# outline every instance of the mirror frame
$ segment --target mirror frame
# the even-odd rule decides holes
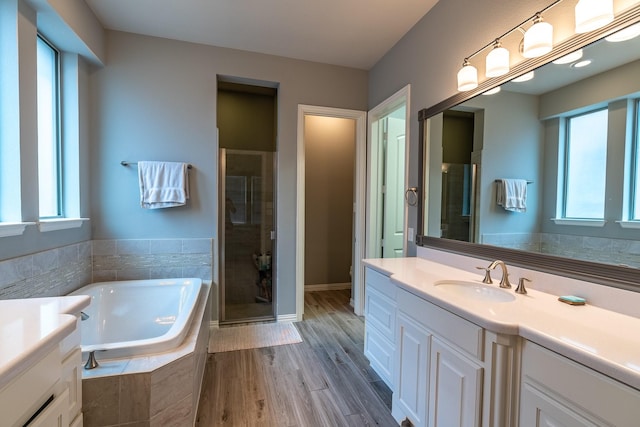
[[[516,266],[633,291],[640,292],[640,269],[616,265],[566,258],[558,256],[453,240],[423,235],[424,231],[425,188],[425,132],[427,119],[470,99],[486,91],[509,81],[578,49],[597,41],[625,27],[640,22],[640,4],[636,4],[618,15],[611,23],[597,30],[582,34],[576,34],[558,45],[547,55],[526,60],[514,66],[509,73],[501,77],[485,80],[473,91],[459,93],[431,107],[420,110],[418,114],[419,125],[418,170],[419,182],[422,187],[418,189],[418,209],[416,245],[462,255],[490,260],[499,259]]]

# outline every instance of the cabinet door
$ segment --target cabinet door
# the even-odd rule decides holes
[[[563,404],[557,399],[551,397],[528,383],[524,383],[522,389],[520,419],[520,427],[595,427],[599,425],[578,414]]]
[[[407,416],[415,427],[426,426],[428,394],[428,364],[430,340],[430,333],[418,325],[416,321],[406,316],[402,312],[398,312],[397,319],[397,340],[395,364],[395,387],[393,397],[393,416],[400,422]]]
[[[65,391],[54,399],[35,419],[28,424],[29,427],[69,427],[69,401],[68,390],[65,389]]]
[[[429,425],[435,427],[475,427],[480,425],[480,416],[482,381],[483,369],[441,341],[437,337],[433,337],[431,344],[430,390],[429,411]]]

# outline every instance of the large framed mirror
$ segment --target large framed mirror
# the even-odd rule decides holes
[[[608,41],[624,29],[640,27],[640,5],[636,4],[616,17],[612,24],[588,35],[577,35],[565,41],[544,58],[524,62],[503,79],[485,82],[472,93],[462,93],[420,112],[420,188],[417,243],[422,246],[488,259],[500,259],[516,265],[640,292],[640,35],[625,41]],[[499,203],[505,180],[513,180],[526,190],[525,207],[507,208]],[[582,57],[571,59],[568,54],[578,51]],[[485,93],[497,86],[501,91],[491,95]],[[533,71],[534,79],[519,78]]]

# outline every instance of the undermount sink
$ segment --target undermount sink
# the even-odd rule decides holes
[[[479,300],[497,302],[508,302],[516,300],[514,294],[496,286],[489,286],[478,282],[454,280],[442,280],[434,283],[434,285],[453,294],[456,294],[465,297]]]

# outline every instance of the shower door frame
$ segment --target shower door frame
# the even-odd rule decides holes
[[[261,156],[262,173],[266,170],[267,162],[266,155],[267,151],[245,150],[219,148],[219,174],[218,205],[219,209],[218,216],[219,264],[219,289],[218,296],[219,324],[247,323],[257,321],[276,320],[277,284],[276,264],[277,246],[276,234],[277,214],[276,206],[277,194],[277,152],[271,152],[273,157],[273,175],[272,179],[273,197],[272,205],[273,217],[272,229],[270,233],[271,241],[271,278],[272,282],[271,291],[271,302],[272,308],[270,316],[257,316],[239,319],[227,320],[225,296],[226,284],[226,258],[225,254],[226,248],[226,188],[227,154],[240,154]],[[261,221],[261,236],[265,236],[265,225]],[[261,192],[263,195],[267,184],[263,179]]]

